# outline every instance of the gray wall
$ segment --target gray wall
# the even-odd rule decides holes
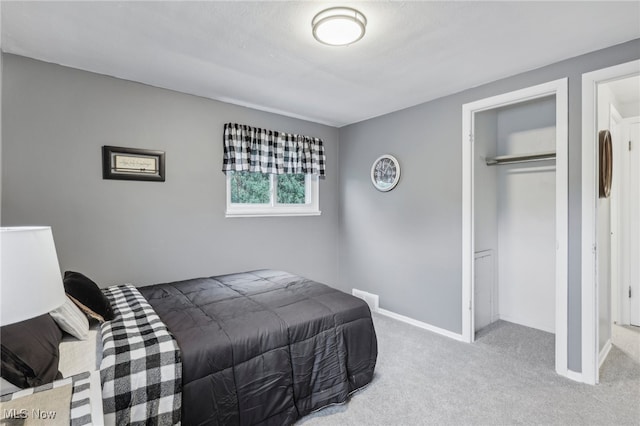
[[[61,268],[80,270],[104,286],[125,282],[138,285],[266,267],[284,269],[333,285],[337,284],[337,225],[338,221],[337,132],[335,128],[294,119],[11,55],[4,55],[2,202],[2,226],[41,224],[52,226]],[[321,216],[285,218],[225,218],[225,175],[221,172],[223,124],[233,122],[323,138],[327,156],[327,177],[320,182]],[[151,182],[102,180],[100,148],[104,145],[166,150],[166,183]]]
[[[568,327],[569,369],[581,372],[581,279],[580,275],[581,177],[581,77],[583,73],[640,58],[640,39],[623,44],[554,64],[387,115],[341,128],[339,133],[340,183],[340,231],[339,286],[344,289],[356,288],[379,294],[381,307],[457,333],[461,333],[461,197],[461,142],[462,104],[564,77],[569,77],[569,322]],[[380,193],[373,188],[369,179],[369,170],[374,158],[385,153],[391,153],[400,160],[403,175],[398,186],[389,193]]]
[[[62,268],[82,270],[103,285],[128,281],[140,285],[195,276],[230,272],[259,267],[272,267],[290,270],[350,291],[353,287],[381,295],[381,307],[457,333],[461,332],[461,110],[464,103],[568,76],[569,82],[569,369],[581,371],[580,336],[581,74],[640,58],[640,39],[555,64],[337,130],[333,128],[5,54],[4,58],[3,89],[2,226],[37,224],[52,225]],[[225,219],[225,180],[220,170],[222,125],[227,120],[322,137],[327,145],[328,177],[321,182],[321,217]],[[167,183],[107,181],[101,179],[100,147],[105,144],[167,150]],[[377,192],[368,178],[373,160],[385,152],[395,155],[401,161],[402,175],[399,185],[389,193]]]
[[[2,102],[0,102],[0,224],[3,222],[1,221],[2,215],[2,186],[1,182],[2,170],[2,154],[3,148],[2,139]],[[0,99],[1,101],[3,90],[2,92],[3,68],[3,56],[4,55],[0,54]]]

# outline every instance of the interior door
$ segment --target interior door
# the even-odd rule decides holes
[[[630,273],[630,324],[640,326],[640,122],[630,123],[629,134],[631,146],[630,159],[630,207],[629,217],[630,225],[630,251],[629,255]]]

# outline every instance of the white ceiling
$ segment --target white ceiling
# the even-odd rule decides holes
[[[608,86],[613,93],[617,101],[621,103],[640,102],[640,75],[621,79],[607,83]]]
[[[3,51],[170,89],[310,120],[338,127],[401,109],[508,76],[640,37],[640,2],[410,2],[400,1],[352,2],[291,1],[287,2],[179,2],[18,2],[2,1],[1,39]],[[320,10],[335,5],[347,5],[358,8],[368,19],[367,33],[359,43],[346,47],[328,47],[315,41],[311,33],[311,19]]]
[[[640,115],[640,75],[637,75],[613,81],[603,84],[610,89],[615,99],[618,111],[624,119],[625,118],[636,117]]]

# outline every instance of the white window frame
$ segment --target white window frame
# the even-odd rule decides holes
[[[270,173],[270,202],[265,204],[253,204],[231,203],[231,173],[226,173],[226,218],[243,217],[298,216],[317,216],[321,214],[319,207],[319,179],[318,175],[305,175],[305,188],[306,204],[283,204],[277,203],[277,196],[276,192],[277,184],[277,175]]]

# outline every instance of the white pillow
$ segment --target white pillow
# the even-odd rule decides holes
[[[67,297],[65,303],[60,307],[50,312],[50,314],[62,330],[81,340],[87,339],[89,330],[89,325],[88,320],[84,313]]]

